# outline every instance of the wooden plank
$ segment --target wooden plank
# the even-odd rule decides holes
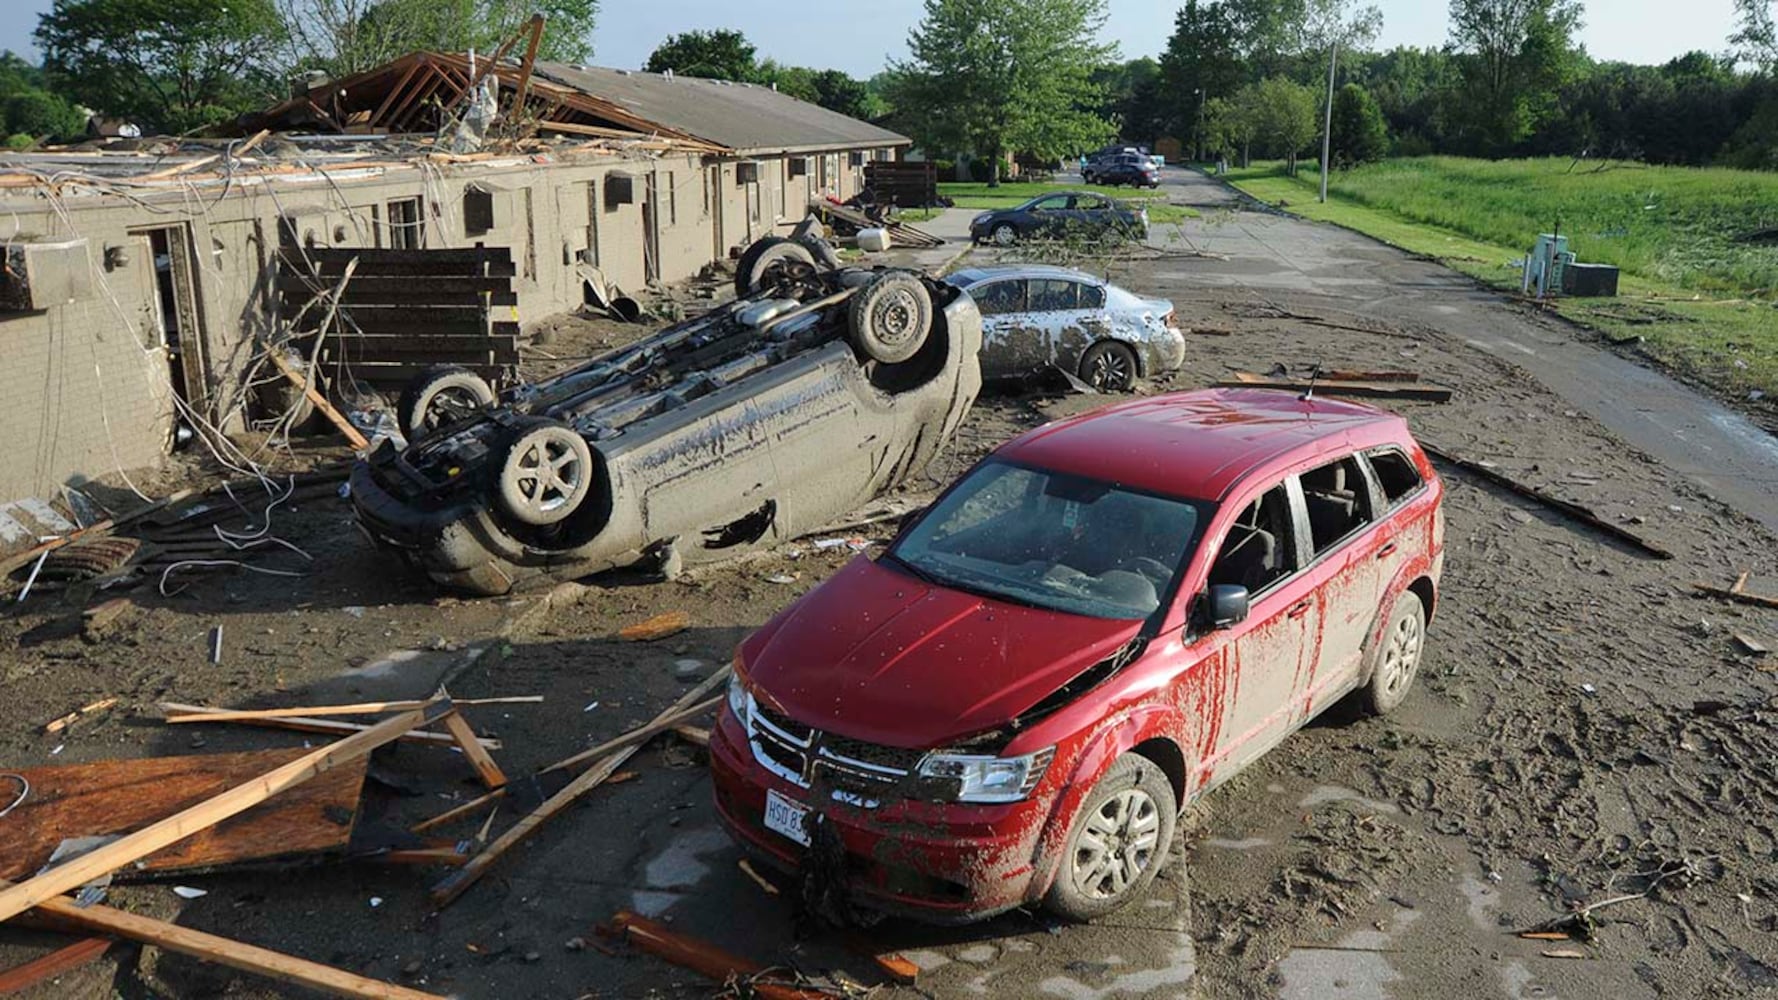
[[[344,318],[340,324],[349,334],[415,334],[485,336],[493,332],[485,309],[460,307],[419,310],[411,308],[384,308],[353,306],[340,309]],[[305,327],[313,327],[313,323],[304,323]]]
[[[408,57],[408,65],[406,70],[392,88],[388,92],[384,100],[370,116],[369,122],[374,125],[381,124],[383,117],[419,69],[421,57]]]
[[[557,762],[543,769],[540,773],[569,769],[628,747],[638,746],[656,735],[676,728],[717,706],[725,697],[719,695],[643,726]]]
[[[460,712],[454,711],[441,720],[447,731],[455,740],[458,746],[485,785],[491,789],[502,788],[507,782],[507,778],[483,746],[474,730]]]
[[[448,876],[432,890],[430,897],[437,906],[448,905],[474,884],[506,852],[533,833],[543,823],[614,774],[636,751],[638,745],[632,744],[588,769],[504,833],[462,868]],[[657,724],[682,712],[727,681],[731,668],[724,666],[683,696],[654,720]]]
[[[404,264],[461,266],[493,261],[512,262],[511,248],[478,246],[469,248],[407,249],[361,248],[307,248],[300,250],[289,248],[280,251],[286,264],[299,267],[309,263],[342,267],[352,259],[359,259],[361,268],[369,274],[376,275],[378,266]]]
[[[324,349],[338,349],[343,356],[371,359],[385,355],[392,356],[390,360],[401,360],[400,355],[439,353],[487,353],[495,351],[518,351],[518,338],[483,334],[457,335],[421,333],[409,334],[328,334],[324,343]],[[295,342],[300,345],[312,345],[316,334],[296,335]],[[409,311],[406,315],[413,316],[420,311]]]
[[[47,734],[53,735],[63,731],[85,716],[108,709],[116,705],[119,700],[115,697],[109,697],[89,703],[45,725],[44,729]],[[111,614],[111,618],[130,606],[127,598],[117,598],[105,603],[119,609]],[[99,618],[99,613],[105,605],[84,612],[85,624],[89,626]]]
[[[293,370],[283,357],[281,351],[274,348],[265,354],[284,377],[303,391],[305,395],[343,435],[354,449],[359,451],[368,450],[369,441],[341,414],[327,400],[310,382]]]
[[[351,371],[353,378],[359,382],[388,387],[399,386],[433,367],[433,362],[414,362],[416,363],[354,362]],[[466,367],[496,384],[511,376],[515,362],[500,361],[496,363],[481,362],[466,364]]]
[[[0,890],[0,922],[218,824],[308,780],[368,755],[371,751],[394,740],[409,730],[436,720],[453,709],[448,699],[442,698],[424,708],[401,713],[369,729],[302,756],[260,776],[127,835],[103,847],[67,861],[24,882]]]
[[[711,736],[710,729],[686,724],[673,726],[673,733],[686,741],[700,747],[708,747]]]
[[[1325,380],[1274,378],[1248,373],[1238,373],[1233,378],[1216,381],[1213,386],[1224,388],[1249,388],[1283,390],[1301,393],[1312,389],[1315,394],[1330,396],[1416,400],[1432,402],[1447,402],[1452,398],[1453,389],[1429,384],[1390,382],[1344,382]]]
[[[418,834],[431,830],[480,811],[493,805],[505,796],[506,788],[500,788],[415,824],[408,829],[410,833]]]
[[[356,308],[381,306],[459,308],[486,307],[510,307],[519,305],[518,293],[511,291],[478,291],[471,289],[424,291],[401,289],[375,291],[348,289],[342,300],[343,307]],[[279,300],[280,315],[286,318],[295,318],[312,307],[305,290],[293,289],[282,293]],[[415,277],[413,281],[430,281],[438,279]],[[465,282],[477,279],[465,278]]]
[[[1579,504],[1559,498],[1517,481],[1494,469],[1476,462],[1456,456],[1422,441],[1422,448],[1433,457],[1471,473],[1508,490],[1544,505],[1630,546],[1660,559],[1673,559],[1671,552],[1595,515],[1591,510]]]
[[[767,970],[763,965],[724,951],[709,943],[669,929],[663,925],[628,911],[621,911],[613,916],[612,926],[635,947],[720,983],[749,979]],[[769,1000],[820,1000],[833,995],[827,992],[756,979],[748,984],[749,994]]]
[[[269,718],[230,720],[238,724],[339,736],[361,732],[372,727],[362,724],[317,718],[295,717],[273,717]],[[455,745],[455,739],[448,734],[415,730],[401,735],[400,742],[420,743],[436,745]],[[198,706],[182,705],[178,703],[163,703],[163,708],[170,707],[183,715],[201,711]],[[482,737],[480,742],[487,750],[502,749],[501,741]],[[190,719],[181,721],[202,722],[206,719]]]
[[[689,627],[690,623],[689,614],[683,611],[669,611],[620,629],[618,637],[627,641],[653,641],[673,635]]]
[[[19,770],[30,783],[32,793],[6,819],[6,849],[0,853],[0,877],[16,879],[28,876],[46,864],[63,839],[132,833],[310,753],[300,747],[253,752],[116,760]],[[366,762],[361,758],[334,769],[275,798],[141,858],[131,870],[158,871],[203,868],[345,849],[352,833]]]
[[[109,937],[90,937],[79,941],[0,973],[0,996],[9,996],[54,978],[96,960],[104,954],[114,942]]]
[[[1738,603],[1769,608],[1778,608],[1778,598],[1770,597],[1731,588],[1724,588],[1702,583],[1693,583],[1693,589],[1701,593]]]
[[[491,278],[511,278],[517,275],[517,265],[509,259],[474,262],[446,261],[391,261],[378,259],[360,271],[371,276],[388,278],[406,276],[429,278],[446,278],[466,275]],[[330,261],[316,261],[311,269],[303,260],[286,258],[281,266],[286,272],[296,274],[313,274],[319,277],[338,277],[345,265]],[[405,253],[411,251],[387,251]]]
[[[405,275],[383,276],[370,273],[361,261],[341,301],[351,303],[355,294],[365,301],[375,302],[380,295],[396,293],[495,293],[512,291],[512,278],[466,274],[443,276]],[[283,294],[307,297],[330,292],[334,282],[308,274],[281,270],[276,279],[277,289]],[[314,286],[325,281],[326,287],[318,289]]]
[[[201,707],[181,706],[171,702],[160,703],[158,707],[169,714],[165,721],[171,723],[200,721],[213,722],[289,717],[310,718],[338,715],[377,714],[423,707],[428,702],[421,700],[390,701],[322,706],[310,706],[272,709],[231,710]],[[543,702],[543,695],[452,700],[457,707],[517,704],[535,704]]]
[[[96,904],[85,908],[58,896],[44,900],[36,908],[64,923],[91,931],[108,933],[157,946],[171,951],[286,982],[294,983],[337,996],[370,1000],[445,1000],[439,996],[372,979],[277,952]],[[0,879],[8,892],[19,887]]]

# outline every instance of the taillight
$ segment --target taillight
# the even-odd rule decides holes
[[[1176,311],[1170,310],[1168,314],[1164,317],[1163,326],[1170,328],[1175,327],[1175,321]]]

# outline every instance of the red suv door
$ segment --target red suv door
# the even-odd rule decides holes
[[[1393,556],[1396,546],[1386,525],[1377,524],[1376,508],[1366,471],[1356,456],[1348,453],[1293,477],[1310,551],[1309,574],[1316,578],[1323,597],[1321,637],[1312,662],[1293,695],[1297,725],[1319,710],[1327,699],[1348,691],[1361,671],[1365,639],[1377,616],[1383,582],[1381,559]]]

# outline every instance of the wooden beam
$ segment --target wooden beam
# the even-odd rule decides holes
[[[291,956],[98,904],[82,908],[69,899],[53,896],[36,905],[38,910],[64,923],[92,931],[113,934],[207,961],[307,987],[337,996],[370,1000],[445,1000],[436,995],[369,978]],[[21,886],[0,879],[7,893]]]
[[[506,852],[533,833],[543,823],[611,776],[637,749],[633,742],[587,770],[504,833],[462,868],[443,879],[431,892],[431,900],[438,906],[448,905],[474,884]],[[727,681],[731,668],[725,666],[688,692],[653,720],[657,724],[684,712],[711,691]]]
[[[459,747],[484,784],[491,789],[499,789],[507,783],[507,778],[480,742],[477,734],[460,712],[454,711],[441,720],[446,730],[456,741]]]
[[[340,705],[248,710],[230,710],[168,702],[159,703],[158,707],[169,714],[164,721],[171,723],[241,721],[288,717],[308,718],[338,715],[371,714],[409,710],[427,705],[425,700],[397,700]],[[544,699],[541,695],[452,700],[457,707],[505,704],[540,704]]]
[[[368,450],[369,442],[309,381],[292,369],[277,347],[267,349],[267,356],[286,379],[302,390],[304,394],[342,434],[356,451]]]
[[[0,922],[7,919],[242,812],[297,784],[367,754],[411,729],[431,722],[454,710],[448,699],[439,699],[425,708],[404,712],[362,732],[307,754],[258,778],[184,810],[0,892]]]
[[[678,725],[673,727],[674,734],[687,741],[697,746],[708,747],[711,735],[710,730],[706,728],[689,725]]]
[[[657,718],[655,721],[550,765],[538,773],[546,773],[573,768],[590,760],[594,760],[625,748],[640,745],[658,734],[675,729],[719,704],[726,696],[718,695],[702,702]]]
[[[270,718],[227,720],[238,724],[339,736],[349,735],[369,729],[370,725],[317,718],[297,717],[274,717]],[[436,745],[455,745],[455,739],[450,734],[415,730],[401,735],[400,741]],[[499,750],[503,748],[500,740],[480,737],[480,744],[487,750]],[[198,706],[187,706],[176,703],[163,703],[163,707],[169,707],[184,711],[196,710]],[[202,722],[211,720],[203,718],[182,718],[181,722]]]
[[[34,986],[98,959],[114,942],[109,937],[90,937],[73,943],[8,970],[0,971],[0,996],[8,996]]]
[[[533,14],[530,20],[530,36],[521,66],[521,73],[516,89],[516,95],[513,107],[515,116],[522,111],[528,95],[530,82],[545,26],[545,17],[540,14]]]
[[[1324,379],[1269,377],[1241,371],[1231,378],[1215,381],[1213,385],[1220,388],[1249,388],[1282,390],[1302,393],[1311,390],[1316,394],[1345,397],[1401,399],[1444,403],[1453,397],[1453,389],[1429,384],[1392,381],[1370,382],[1339,381]]]
[[[1748,605],[1771,608],[1778,608],[1778,598],[1761,595],[1734,588],[1724,588],[1702,583],[1693,583],[1694,590],[1718,598]]]
[[[425,820],[420,821],[409,828],[409,832],[416,834],[423,833],[475,813],[496,803],[506,795],[506,788],[500,788]]]
[[[612,926],[618,934],[640,949],[720,983],[752,977],[768,970],[760,964],[722,950],[709,943],[672,930],[656,922],[627,911],[620,911],[613,917]],[[832,994],[783,983],[755,980],[748,983],[750,994],[769,1000],[820,1000]]]
[[[397,97],[409,83],[421,65],[421,58],[414,58],[410,64],[393,88],[389,91],[384,99],[372,114],[367,122],[373,127],[377,127]]]

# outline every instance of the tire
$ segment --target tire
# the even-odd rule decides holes
[[[1362,691],[1362,703],[1367,711],[1376,715],[1388,714],[1405,699],[1415,678],[1424,647],[1426,619],[1424,605],[1418,594],[1408,589],[1399,595],[1390,611],[1387,623],[1374,644],[1366,653],[1367,682]]]
[[[886,364],[896,364],[913,358],[928,339],[933,321],[932,302],[923,283],[910,273],[890,271],[882,274],[853,294],[849,306],[849,330],[851,343],[861,356]]]
[[[996,246],[1008,247],[1018,243],[1018,231],[1011,223],[1003,222],[995,225],[991,231],[991,240]]]
[[[573,514],[591,493],[594,485],[595,470],[590,448],[575,430],[558,421],[540,420],[525,427],[511,440],[501,461],[496,493],[501,510],[514,519],[528,525],[541,526],[557,523]]]
[[[1078,374],[1081,379],[1100,392],[1126,392],[1133,386],[1138,370],[1138,362],[1134,351],[1127,345],[1117,341],[1105,340],[1093,344],[1082,355]]]
[[[1119,755],[1082,801],[1063,846],[1063,855],[1054,881],[1044,899],[1044,907],[1063,918],[1082,922],[1102,917],[1129,904],[1146,890],[1167,860],[1179,810],[1170,781],[1157,764],[1132,752]]]
[[[497,400],[494,391],[482,377],[460,366],[435,366],[424,371],[410,380],[400,395],[397,408],[398,425],[404,436],[413,441],[446,424],[451,423],[480,409],[494,405]]]
[[[790,262],[801,263],[812,268],[815,264],[814,256],[808,249],[790,239],[779,237],[765,237],[748,246],[737,263],[735,285],[737,297],[746,297],[755,293],[770,282],[772,270]]]

